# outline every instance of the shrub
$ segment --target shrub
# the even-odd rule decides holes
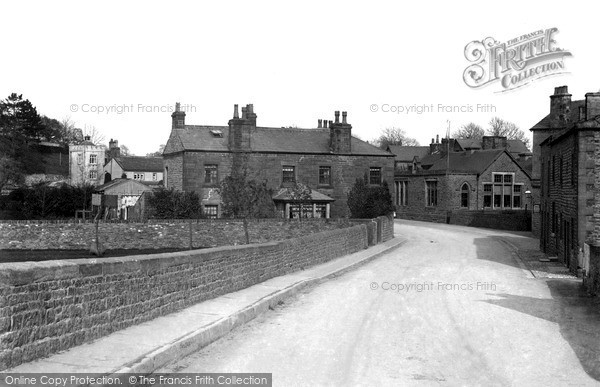
[[[148,203],[151,208],[150,213],[150,217],[164,219],[200,218],[203,216],[201,202],[199,195],[195,191],[190,192],[176,191],[173,188],[169,189],[160,188],[148,197]]]
[[[66,184],[56,187],[51,187],[46,182],[42,182],[30,187],[21,187],[11,192],[6,199],[6,209],[11,211],[26,219],[46,219],[69,218],[74,217],[76,210],[89,209],[91,204],[91,197],[94,187],[90,185],[71,186]]]
[[[369,186],[366,173],[363,179],[357,179],[348,195],[347,203],[351,213],[351,217],[359,219],[374,218],[379,216],[388,215],[394,211],[394,207],[388,185],[385,180],[380,186]]]

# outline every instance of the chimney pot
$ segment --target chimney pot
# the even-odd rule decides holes
[[[180,103],[178,102],[176,102],[175,112],[176,110],[176,112],[180,112]]]
[[[329,127],[331,128],[333,125],[333,121],[330,120],[328,123]]]
[[[436,135],[436,143],[439,143],[439,135],[440,134]]]
[[[243,107],[241,108],[242,112],[242,117],[240,118],[245,119],[247,118],[247,107]]]
[[[431,144],[434,144],[434,138],[431,139]]]
[[[328,128],[328,122],[325,118],[323,121],[323,128]]]
[[[239,119],[238,106],[238,104],[234,104],[234,113],[233,118],[235,119]]]
[[[568,86],[564,85],[566,86],[555,87],[555,91],[554,95],[564,95],[568,94]]]
[[[347,124],[347,113],[346,111],[342,111],[342,122],[343,124]]]
[[[322,119],[318,119],[318,128],[322,128]]]
[[[335,122],[336,124],[339,123],[339,119],[340,113],[339,111],[335,111]]]

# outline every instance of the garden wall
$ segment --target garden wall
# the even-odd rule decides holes
[[[99,259],[88,259],[0,264],[0,371],[95,339],[120,329],[180,310],[196,303],[251,286],[271,278],[295,271],[364,249],[368,244],[367,224],[360,224],[341,229],[329,230],[282,241],[248,245],[220,247],[171,253]],[[225,227],[225,222],[214,222],[213,226]],[[146,226],[164,230],[158,224]],[[138,234],[150,233],[145,229]]]

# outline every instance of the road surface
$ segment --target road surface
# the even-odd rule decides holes
[[[536,279],[521,266],[502,239],[518,244],[523,234],[419,222],[397,221],[395,232],[409,240],[403,246],[349,273],[307,290],[200,351],[155,372],[272,372],[274,386],[432,385],[571,386],[600,385],[600,306],[581,292],[578,280]]]

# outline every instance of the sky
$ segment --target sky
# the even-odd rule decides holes
[[[444,136],[449,124],[451,132],[472,121],[484,127],[494,115],[513,122],[526,131],[547,114],[554,87],[567,85],[574,99],[583,99],[586,92],[600,91],[599,53],[597,39],[599,3],[578,1],[505,1],[499,2],[455,1],[386,2],[320,1],[285,2],[281,1],[127,1],[82,2],[78,1],[17,1],[3,3],[0,24],[5,32],[0,70],[0,99],[15,91],[31,101],[40,113],[56,119],[70,118],[79,128],[94,127],[108,140],[114,138],[138,156],[155,151],[168,140],[171,127],[171,113],[177,101],[186,109],[186,124],[225,126],[233,114],[233,105],[253,104],[258,126],[316,128],[318,119],[334,120],[334,110],[347,111],[354,136],[371,141],[385,128],[401,128],[425,146],[437,135]],[[469,87],[462,78],[466,68],[473,64],[464,56],[467,44],[490,37],[500,43],[555,27],[553,47],[567,51],[572,55],[563,57],[561,73],[536,79],[521,87],[506,92],[498,80],[478,89]]]

